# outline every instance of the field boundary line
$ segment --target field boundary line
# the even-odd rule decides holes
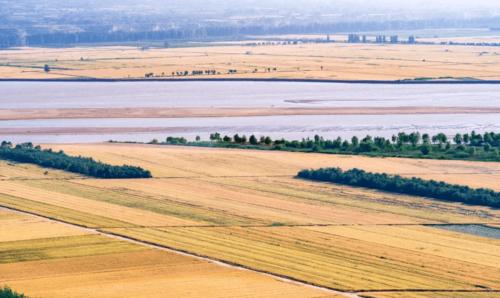
[[[297,176],[293,174],[285,174],[281,175],[212,175],[190,176],[159,176],[146,179],[150,180],[189,179],[201,179],[212,178],[216,179],[237,178],[294,178]],[[0,178],[0,181],[60,181],[83,180],[97,180],[97,178],[80,176],[82,177],[51,178]],[[461,173],[460,172],[452,173],[436,173],[444,176],[453,175],[482,175],[495,174],[500,173],[500,170],[495,170],[484,173],[469,173],[465,172]],[[420,176],[433,175],[434,173],[427,174],[417,173],[402,173],[397,175],[406,176],[410,175],[413,176]],[[121,180],[127,180],[126,178]]]
[[[458,289],[454,290],[442,289],[400,289],[402,290],[396,289],[386,289],[384,290],[357,290],[356,293],[387,293],[400,292],[417,293],[421,292],[422,293],[434,293],[432,292],[441,293],[500,293],[500,290],[496,289],[480,289],[476,290],[472,289],[469,290],[465,289]]]
[[[423,80],[403,80],[348,80],[316,79],[299,78],[295,79],[289,78],[164,78],[160,79],[156,78],[103,78],[72,77],[68,78],[33,79],[25,78],[8,78],[0,79],[0,82],[81,82],[85,83],[100,82],[166,82],[164,83],[173,82],[286,82],[309,83],[351,84],[374,84],[397,85],[447,85],[494,84],[500,84],[500,80],[431,80],[427,81]]]
[[[288,175],[224,175],[216,176],[212,175],[198,176],[169,176],[146,178],[144,179],[151,180],[156,180],[179,179],[195,179],[214,178],[218,179],[233,178],[294,178],[295,175],[290,174]],[[83,180],[98,180],[98,178],[88,177],[80,176],[82,177],[51,178],[0,178],[0,181],[60,181]],[[109,180],[114,180],[112,179],[106,179]],[[128,180],[126,179],[120,179],[123,180]]]
[[[401,227],[419,227],[417,226],[426,227],[436,227],[453,225],[458,226],[480,225],[484,226],[491,225],[500,225],[500,222],[479,222],[465,223],[401,223],[369,224],[341,224],[343,223],[335,224],[290,224],[274,225],[270,224],[254,225],[173,225],[149,226],[139,225],[131,227],[97,227],[94,229],[120,229],[125,228],[138,229],[171,228],[205,228],[209,229],[224,228],[281,228],[285,227],[296,228],[305,227],[303,228],[312,227],[382,227],[386,226]]]

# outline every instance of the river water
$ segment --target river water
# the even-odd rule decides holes
[[[0,109],[59,108],[188,107],[409,107],[500,107],[500,85],[474,85],[460,84],[426,85],[308,83],[297,82],[5,82],[0,82]],[[430,115],[356,115],[235,117],[155,119],[69,119],[0,121],[0,138],[14,141],[55,142],[97,142],[110,140],[147,141],[153,138],[162,139],[168,135],[193,137],[197,135],[205,137],[212,132],[268,135],[296,139],[317,134],[328,137],[359,135],[388,136],[401,131],[442,132],[451,134],[473,130],[482,131],[500,131],[500,114],[465,114],[445,115],[434,114]],[[68,128],[65,133],[60,128]]]

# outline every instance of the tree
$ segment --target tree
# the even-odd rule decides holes
[[[256,135],[251,135],[249,141],[251,145],[258,145],[258,141],[256,137],[254,136]]]
[[[461,134],[457,133],[453,139],[455,143],[455,144],[460,145],[462,144],[463,140],[463,138]]]
[[[266,145],[270,145],[272,144],[272,140],[268,135],[266,138],[265,136],[264,142]]]
[[[430,138],[429,134],[426,133],[422,135],[422,140],[424,144],[429,144],[430,142]]]
[[[352,148],[353,147],[358,147],[359,143],[359,140],[357,136],[353,136],[351,139]]]
[[[442,133],[440,133],[432,137],[432,141],[435,143],[437,143],[441,146],[440,147],[448,141],[446,140],[448,140],[446,135]]]
[[[221,136],[220,133],[216,132],[217,133],[212,133],[210,136],[210,140],[213,141],[219,141],[221,140]]]
[[[416,132],[414,132],[409,135],[409,140],[413,147],[416,147],[417,145],[420,141],[421,137],[420,133]]]
[[[200,136],[196,136],[196,140],[197,142],[201,141],[201,137]]]
[[[463,134],[462,141],[463,139],[464,144],[468,144],[470,142],[470,138],[469,134],[465,133],[467,134]]]

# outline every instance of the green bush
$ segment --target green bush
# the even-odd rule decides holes
[[[9,288],[7,287],[3,287],[5,288],[0,288],[0,298],[28,298],[23,294],[19,294],[15,292]]]

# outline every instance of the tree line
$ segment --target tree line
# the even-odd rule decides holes
[[[298,173],[299,178],[317,181],[329,182],[359,187],[363,187],[401,194],[419,196],[447,201],[500,208],[500,192],[496,192],[490,189],[481,188],[479,189],[474,189],[467,186],[450,184],[443,182],[418,178],[406,178],[396,175],[392,175],[367,172],[356,168],[346,171],[339,168],[325,168],[316,170],[303,170]]]
[[[0,146],[0,159],[10,160],[17,162],[34,164],[48,168],[58,169],[97,178],[112,179],[147,178],[152,178],[150,171],[138,167],[126,165],[120,166],[116,166],[96,161],[91,158],[79,156],[78,157],[70,156],[61,151],[56,152],[49,149],[43,149],[39,146],[34,147],[32,143],[26,143],[13,146],[12,143],[4,141]]]
[[[190,142],[183,138],[168,137],[165,143],[174,145],[211,146],[235,148],[293,151],[344,154],[356,154],[374,156],[410,157],[420,158],[500,161],[500,133],[486,132],[482,134],[473,131],[469,133],[458,133],[450,137],[442,132],[434,135],[417,132],[407,133],[403,132],[396,134],[389,138],[366,136],[362,138],[355,136],[349,139],[338,138],[334,139],[326,139],[318,135],[300,140],[273,139],[267,135],[258,137],[254,135],[249,136],[236,134],[232,136],[224,136],[219,133],[211,133],[209,142],[203,141],[198,137],[195,142]]]

